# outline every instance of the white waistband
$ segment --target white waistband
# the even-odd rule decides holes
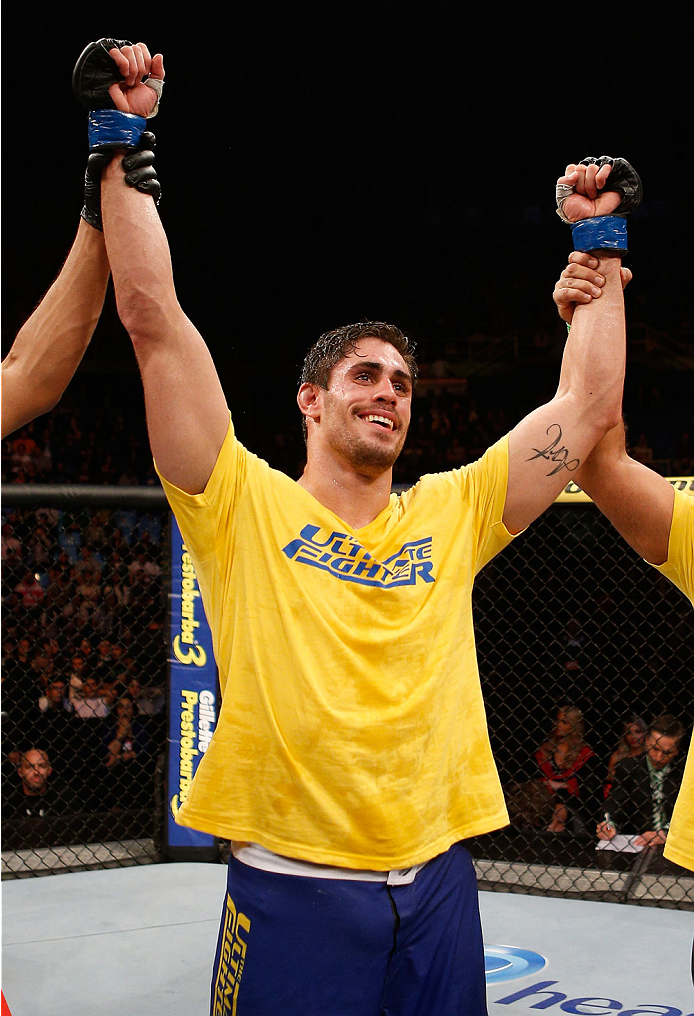
[[[428,861],[407,868],[379,871],[364,869],[356,869],[322,865],[276,854],[257,844],[245,844],[232,844],[232,851],[236,859],[243,863],[258,869],[281,874],[327,879],[364,881],[386,883],[390,885],[410,884]]]

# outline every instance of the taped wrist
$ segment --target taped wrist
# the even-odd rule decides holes
[[[139,144],[140,138],[146,126],[146,119],[138,115],[109,109],[90,111],[88,119],[88,134],[90,151],[105,148],[135,148]]]
[[[574,247],[575,251],[588,252],[604,250],[628,253],[626,218],[618,215],[605,215],[582,220],[571,224]]]

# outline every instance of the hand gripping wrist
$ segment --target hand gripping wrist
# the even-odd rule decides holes
[[[101,174],[111,158],[111,152],[105,150],[91,153],[88,158],[84,182],[84,204],[80,214],[83,219],[94,228],[103,231],[101,212]]]
[[[161,187],[154,165],[154,154],[153,149],[156,143],[154,135],[150,132],[144,132],[139,149],[126,155],[122,160],[121,164],[125,174],[124,180],[127,185],[153,197],[156,206],[160,203]]]

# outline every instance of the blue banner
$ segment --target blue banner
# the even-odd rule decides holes
[[[184,544],[176,519],[171,517],[171,569],[169,659],[169,721],[167,841],[169,847],[209,847],[215,843],[215,837],[176,824],[175,815],[188,794],[195,772],[215,729],[217,716],[217,674],[210,629],[205,615],[194,565]]]

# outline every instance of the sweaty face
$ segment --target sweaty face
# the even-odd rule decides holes
[[[356,469],[372,473],[385,471],[393,466],[404,444],[410,420],[412,391],[412,379],[403,358],[392,345],[380,339],[367,337],[357,343],[355,350],[335,365],[331,374],[328,391],[320,390],[320,417],[316,435],[319,442],[325,442],[341,457]]]

